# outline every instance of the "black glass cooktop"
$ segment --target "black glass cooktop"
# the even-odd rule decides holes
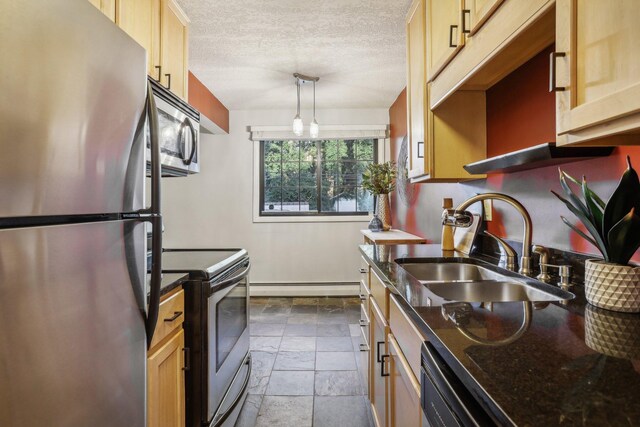
[[[243,249],[164,249],[162,256],[162,273],[188,273],[191,279],[211,279],[217,275],[248,257],[247,251]]]

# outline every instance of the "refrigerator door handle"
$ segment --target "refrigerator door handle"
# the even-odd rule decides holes
[[[151,84],[148,82],[146,105],[150,128],[151,162],[151,207],[141,214],[146,214],[144,219],[151,222],[153,231],[152,236],[152,259],[150,285],[150,297],[146,321],[147,345],[149,347],[151,343],[158,317],[160,297],[161,279],[162,265],[161,267],[162,251],[162,220],[160,208],[160,185],[161,173],[158,116]]]

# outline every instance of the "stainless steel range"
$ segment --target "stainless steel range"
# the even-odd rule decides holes
[[[176,249],[163,251],[163,272],[190,273],[189,281],[185,283],[185,328],[188,365],[186,373],[186,414],[188,427],[217,426],[233,426],[246,396],[251,367],[249,351],[249,280],[250,260],[247,252],[242,249],[225,249],[221,250],[203,249]]]

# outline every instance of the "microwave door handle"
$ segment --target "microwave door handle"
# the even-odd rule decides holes
[[[196,153],[197,148],[196,137],[196,133],[194,128],[190,120],[187,118],[183,121],[180,133],[182,141],[182,146],[183,154],[186,154],[187,139],[184,135],[184,129],[187,128],[191,136],[191,148],[190,152],[189,157],[183,156],[183,161],[187,166],[191,164]]]

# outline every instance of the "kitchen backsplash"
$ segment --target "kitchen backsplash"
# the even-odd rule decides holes
[[[441,204],[443,197],[453,197],[455,206],[475,194],[493,191],[511,195],[521,202],[529,212],[533,222],[533,243],[556,249],[559,253],[599,255],[596,249],[570,230],[560,219],[562,215],[575,222],[570,212],[550,193],[551,188],[560,192],[557,166],[551,166],[531,170],[506,174],[499,173],[489,175],[487,179],[458,183],[408,184],[407,197],[399,198],[397,191],[392,195],[393,226],[425,237],[433,242],[439,242],[441,231],[440,218],[442,211]],[[548,92],[548,60],[551,46],[487,91],[487,131],[488,155],[493,156],[542,143],[555,141],[555,96]],[[619,178],[626,167],[625,159],[628,154],[635,166],[640,167],[640,147],[617,147],[612,156],[564,164],[560,167],[576,178],[586,175],[592,188],[606,200],[614,190]],[[502,237],[522,242],[522,218],[513,208],[501,202],[494,201],[492,221],[486,223],[487,229]],[[404,90],[389,110],[391,129],[391,148],[392,158],[398,159],[402,140],[406,135],[406,94]],[[634,261],[640,261],[640,256],[636,255]],[[582,259],[578,254],[573,259]]]

